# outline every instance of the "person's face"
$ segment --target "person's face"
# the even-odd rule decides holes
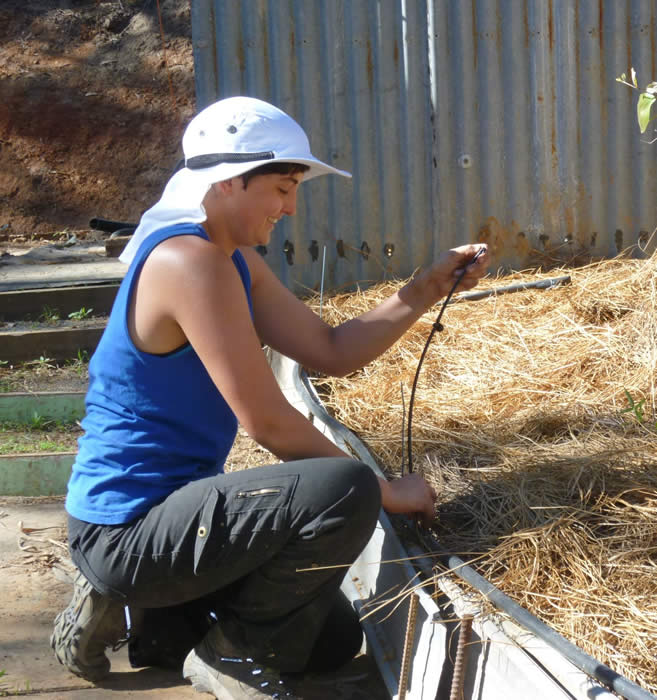
[[[303,176],[297,173],[292,175],[278,174],[257,175],[250,180],[245,189],[241,177],[231,179],[230,209],[232,218],[231,228],[240,240],[237,245],[268,245],[274,226],[284,215],[291,216],[296,213],[296,202],[298,189]]]

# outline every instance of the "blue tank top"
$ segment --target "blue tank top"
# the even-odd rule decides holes
[[[181,234],[209,238],[200,225],[189,223],[167,227],[150,235],[138,250],[119,288],[107,326],[89,364],[89,385],[86,397],[86,415],[82,422],[84,434],[78,441],[79,449],[68,486],[66,509],[76,519],[99,524],[123,524],[144,513],[186,483],[220,473],[237,433],[237,418],[214,384],[190,343],[166,355],[153,355],[136,349],[128,330],[128,307],[138,275],[148,255],[162,241]],[[242,280],[251,312],[250,276],[246,262],[237,250],[232,258]]]

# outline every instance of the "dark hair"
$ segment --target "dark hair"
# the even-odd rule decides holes
[[[246,190],[249,180],[258,175],[274,174],[293,175],[299,173],[303,173],[310,169],[310,166],[304,164],[293,162],[276,162],[272,163],[267,163],[244,173],[240,176],[243,182],[244,188]]]

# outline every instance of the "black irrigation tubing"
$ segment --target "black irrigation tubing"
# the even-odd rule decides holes
[[[136,223],[116,221],[95,217],[90,220],[89,224],[90,228],[108,233],[112,233],[121,230],[128,232],[134,231],[137,227]]]
[[[477,259],[487,252],[487,247],[485,246],[480,248],[470,260],[463,267],[460,273],[457,277],[447,295],[440,306],[439,312],[424,346],[421,356],[418,363],[413,382],[409,405],[407,429],[407,444],[408,474],[412,473],[413,468],[412,459],[413,455],[412,446],[412,422],[415,394],[420,373],[427,351],[436,332],[440,332],[445,329],[441,323],[443,314],[457,288],[462,281],[467,272],[468,267],[477,261]],[[401,475],[404,475],[402,459],[401,471]]]
[[[533,282],[517,283],[488,290],[481,290],[463,295],[452,300],[453,295],[466,272],[467,265],[454,283],[450,291],[441,304],[438,315],[424,346],[418,363],[413,382],[409,404],[407,427],[407,450],[408,474],[412,473],[413,469],[412,430],[412,421],[415,395],[420,373],[425,357],[435,333],[443,330],[443,326],[440,321],[447,306],[457,301],[472,301],[491,296],[534,288],[546,289],[564,283],[569,283],[571,278],[567,275],[556,278],[550,278]],[[468,264],[472,264],[487,249],[481,248]],[[404,476],[404,461],[402,456],[401,473]]]
[[[651,694],[584,652],[501,591],[489,581],[477,573],[475,569],[456,555],[446,553],[439,557],[447,567],[487,598],[495,606],[506,613],[521,626],[530,631],[585,673],[628,700],[657,700],[657,696]],[[352,450],[358,459],[372,467],[376,473],[381,475],[382,471],[363,442],[348,429],[328,413],[322,404],[318,402],[317,395],[307,374],[303,368],[297,365],[293,373],[295,387],[311,413],[338,434]],[[440,546],[435,537],[431,535],[431,552],[440,551]]]

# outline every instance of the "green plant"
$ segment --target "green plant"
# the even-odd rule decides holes
[[[36,366],[40,368],[50,368],[55,369],[54,365],[50,364],[53,360],[53,358],[49,358],[43,355],[41,355],[38,359],[25,363],[26,365],[31,366]]]
[[[651,82],[640,92],[637,104],[637,117],[641,133],[645,132],[648,125],[655,117],[651,116],[652,107],[657,97],[657,82]],[[636,71],[632,66],[630,74],[631,83],[627,78],[625,73],[616,78],[617,81],[634,89],[639,90]]]
[[[621,410],[621,414],[631,413],[639,424],[646,427],[647,419],[645,407],[645,398],[635,401],[630,393],[627,389],[623,389],[629,405],[625,408]],[[657,431],[657,421],[654,426]]]
[[[88,317],[92,312],[94,308],[87,309],[83,306],[81,309],[72,312],[67,315],[69,319],[77,320],[81,320]]]
[[[38,451],[43,452],[57,452],[64,451],[63,448],[56,443],[51,441],[40,441],[37,445]]]
[[[77,351],[76,358],[70,360],[67,363],[70,367],[74,369],[78,376],[82,376],[87,370],[87,365],[89,361],[89,355],[88,351],[80,348]]]
[[[38,320],[47,323],[54,323],[60,320],[59,310],[51,307],[47,305],[45,305],[42,310],[41,314],[39,315]]]
[[[38,412],[34,411],[30,419],[29,424],[30,429],[35,430],[44,430],[51,425],[52,425],[52,421],[39,414]]]

